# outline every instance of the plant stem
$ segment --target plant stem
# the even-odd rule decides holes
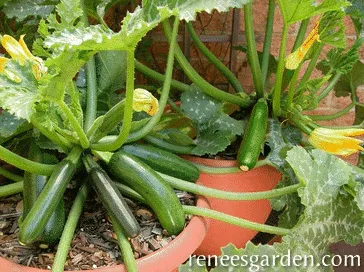
[[[276,118],[277,117],[281,115],[281,99],[282,85],[283,75],[285,67],[285,54],[287,42],[288,32],[288,26],[285,24],[283,28],[282,40],[280,49],[278,65],[276,78],[276,82],[273,93],[273,114]]]
[[[333,114],[327,115],[310,115],[309,117],[314,121],[321,121],[332,120],[340,117],[346,114],[354,107],[355,107],[355,103],[352,103],[340,111],[337,112]]]
[[[9,171],[2,167],[0,167],[0,175],[11,180],[15,182],[21,182],[23,179],[23,177],[15,174]]]
[[[136,60],[135,61],[135,66],[136,70],[137,70],[146,76],[158,81],[164,82],[166,77],[165,76],[165,75],[159,73],[149,68]],[[188,91],[190,87],[188,85],[176,80],[172,80],[171,85],[172,87],[181,91]]]
[[[202,78],[195,70],[191,65],[184,55],[182,51],[177,44],[175,51],[175,56],[177,61],[184,72],[192,82],[196,84],[202,91],[211,96],[219,100],[228,102],[245,107],[249,107],[251,103],[249,96],[244,93],[239,93],[239,96],[228,93],[217,88],[212,85]],[[171,42],[172,31],[170,26],[168,20],[162,21],[164,32],[169,42]]]
[[[191,154],[191,153],[194,148],[194,146],[182,146],[173,144],[166,141],[157,137],[155,137],[151,135],[148,135],[143,139],[150,143],[156,146],[178,154]]]
[[[48,129],[44,127],[42,123],[39,122],[37,118],[32,118],[31,121],[32,125],[41,133],[49,139],[54,143],[60,147],[65,153],[68,153],[68,149],[72,148],[74,146],[69,141],[62,136],[57,133],[58,132],[48,130]]]
[[[305,72],[305,73],[301,79],[299,85],[297,89],[301,89],[304,85],[305,86],[315,68],[317,62],[322,50],[323,50],[324,45],[323,43],[319,43],[319,44],[315,51],[313,52],[312,57],[308,66]]]
[[[1,146],[0,147],[0,159],[20,169],[28,172],[37,174],[41,175],[50,176],[55,168],[56,166],[57,165],[52,165],[39,163],[31,161],[16,154]]]
[[[94,56],[92,56],[87,63],[86,66],[87,87],[86,94],[86,106],[85,115],[84,130],[87,131],[91,127],[93,123],[96,118],[97,110],[97,89],[96,68],[95,60]]]
[[[164,112],[164,109],[166,105],[168,100],[172,77],[173,75],[174,55],[175,49],[177,45],[178,29],[179,23],[179,19],[180,18],[176,17],[174,22],[172,34],[168,56],[165,76],[165,80],[163,86],[163,87],[159,101],[159,107],[157,113],[152,117],[148,123],[139,130],[131,134],[128,140],[133,142],[142,138],[148,134],[155,126],[158,123]]]
[[[240,218],[225,214],[224,213],[205,208],[190,206],[183,205],[183,210],[188,214],[202,216],[221,221],[234,225],[245,228],[257,231],[273,234],[281,235],[285,235],[289,234],[290,230],[288,229],[262,224],[257,223]]]
[[[172,99],[168,98],[168,104],[174,112],[178,113],[183,114],[183,111],[181,109]]]
[[[229,192],[207,187],[186,181],[173,177],[157,172],[162,176],[173,188],[186,191],[192,193],[209,197],[212,197],[220,199],[233,200],[249,201],[253,200],[270,199],[292,193],[296,192],[298,188],[302,187],[302,184],[297,184],[277,189],[273,189],[268,191],[254,192],[245,192],[241,193],[233,192]]]
[[[253,25],[253,19],[252,2],[244,5],[245,32],[247,43],[248,54],[248,59],[251,69],[254,84],[257,96],[258,99],[264,97],[264,88],[263,84],[262,71],[260,65],[257,51],[256,46],[254,30]]]
[[[64,267],[73,237],[76,228],[78,223],[79,218],[83,209],[84,203],[87,197],[89,191],[89,187],[88,183],[84,183],[80,189],[74,201],[70,211],[67,218],[66,224],[65,224],[55,257],[52,269],[52,272],[64,272]]]
[[[75,131],[79,138],[81,146],[84,148],[88,148],[89,146],[89,142],[86,135],[78,121],[75,117],[72,112],[63,100],[59,102],[58,103],[58,104],[63,112],[66,116],[72,127]]]
[[[127,70],[126,87],[126,91],[125,106],[124,111],[123,124],[120,133],[117,137],[114,142],[100,143],[92,144],[91,147],[93,149],[103,151],[113,151],[119,148],[124,144],[128,137],[131,129],[132,120],[133,112],[133,104],[134,82],[135,67],[134,65],[135,61],[134,60],[135,51],[133,49],[127,52]]]
[[[114,230],[116,234],[119,246],[120,249],[123,257],[123,261],[128,272],[138,272],[138,270],[134,256],[134,254],[130,244],[127,237],[126,237],[122,231],[122,229],[118,222],[112,217],[110,216]]]
[[[295,70],[289,86],[289,88],[287,96],[287,110],[290,109],[291,105],[292,105],[296,88],[296,86],[299,75],[302,66],[302,62],[296,70]]]
[[[292,52],[296,51],[302,44],[305,38],[305,37],[309,23],[309,19],[306,19],[301,22],[299,30],[297,35],[296,38],[295,42],[291,51]]]
[[[319,102],[325,98],[335,86],[336,84],[340,79],[342,75],[341,73],[337,73],[330,81],[326,88],[317,96],[317,101]]]
[[[5,185],[0,186],[0,198],[3,197],[5,197],[19,193],[23,191],[23,181],[19,181],[21,182],[16,182],[11,184]]]
[[[241,172],[241,170],[237,167],[224,167],[218,168],[210,167],[196,163],[192,163],[199,169],[200,172],[210,174],[219,174],[236,173]]]
[[[263,48],[262,67],[262,72],[263,88],[266,84],[266,83],[268,72],[269,65],[270,51],[272,42],[273,28],[274,19],[275,7],[275,0],[269,0],[268,12],[267,19],[265,35],[265,39]]]
[[[244,92],[243,88],[240,82],[231,70],[226,67],[223,62],[212,53],[203,43],[199,38],[194,29],[191,23],[192,22],[187,22],[186,25],[190,35],[196,46],[205,57],[213,64],[215,68],[223,74],[229,81],[229,82],[237,92],[241,93],[245,93]]]

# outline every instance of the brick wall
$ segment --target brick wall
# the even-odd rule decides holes
[[[253,90],[252,78],[245,54],[232,49],[231,44],[238,45],[244,44],[245,39],[243,14],[242,10],[236,11],[234,17],[234,13],[231,9],[231,12],[219,14],[215,12],[211,14],[202,13],[193,24],[201,39],[209,49],[213,52],[229,67],[236,73],[244,88],[249,91]],[[185,33],[185,28],[182,23],[180,30],[179,42],[189,58],[191,63],[202,76],[210,82],[222,88],[226,88],[226,80],[198,51]],[[165,40],[161,28],[158,28],[147,36],[154,41],[151,50],[153,58],[151,65],[161,72],[163,72],[168,48],[168,45]],[[264,40],[265,28],[268,5],[268,0],[255,0],[253,5],[254,13],[254,26],[258,50],[262,50]],[[333,113],[347,106],[350,102],[350,97],[337,98],[332,94],[321,102],[316,112],[328,114]],[[272,54],[277,56],[278,54],[282,32],[282,20],[278,7],[276,7],[272,48]],[[289,53],[292,47],[299,28],[299,24],[291,26],[289,30],[287,53]],[[355,31],[350,19],[346,17],[345,22],[347,27],[346,32],[349,43],[353,42],[355,38]],[[350,114],[328,123],[336,125],[350,124],[353,120],[353,112],[348,113]],[[175,78],[181,80],[185,80],[181,72],[176,72]],[[362,88],[359,92],[360,99],[364,103],[364,89]],[[320,71],[315,71],[313,75],[317,77],[321,75]],[[307,31],[312,29],[314,21],[313,19]],[[361,55],[364,60],[364,46],[361,50]],[[331,47],[325,47],[323,52],[326,53]],[[233,23],[239,27],[233,29]],[[218,42],[214,41],[218,38]]]

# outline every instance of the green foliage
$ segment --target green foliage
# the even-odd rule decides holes
[[[279,5],[282,13],[283,19],[285,24],[289,25],[294,23],[328,11],[341,10],[341,9],[350,5],[349,1],[343,0],[322,0],[324,1],[317,0],[311,1],[313,0],[278,0]]]
[[[337,48],[346,48],[347,45],[345,31],[345,26],[343,20],[345,13],[342,11],[332,11],[324,14],[320,22],[319,28],[320,42],[331,45]]]
[[[193,149],[192,153],[196,155],[215,154],[225,149],[237,135],[242,135],[244,125],[243,121],[238,121],[223,112],[223,103],[213,98],[208,96],[194,85],[192,85],[190,90],[182,94],[181,99],[181,108],[186,116],[190,118],[195,124],[198,130],[198,134],[195,140],[196,147]]]
[[[51,14],[55,8],[56,4],[60,1],[56,0],[10,0],[5,3],[3,10],[8,18],[15,18],[19,23],[28,17],[34,16],[36,17],[38,16],[44,18]]]

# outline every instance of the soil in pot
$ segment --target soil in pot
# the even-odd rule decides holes
[[[94,194],[90,194],[86,203],[71,245],[71,249],[65,266],[65,270],[84,270],[115,265],[122,263],[121,255],[113,229],[107,217],[106,211],[98,200]],[[19,244],[17,236],[18,232],[18,219],[21,214],[21,202],[22,196],[20,194],[1,199],[0,202],[0,256],[22,265],[40,268],[49,270],[51,268],[57,247],[46,249],[40,249],[36,247],[23,246]],[[131,200],[127,199],[129,205],[137,217],[142,229],[141,234],[137,237],[130,240],[134,252],[135,258],[140,258],[152,253],[164,247],[176,237],[170,236],[160,225],[152,211],[147,207]],[[177,191],[177,194],[183,204],[188,205],[195,205],[195,197],[188,193]],[[65,197],[65,203],[71,203],[76,190],[67,190]]]

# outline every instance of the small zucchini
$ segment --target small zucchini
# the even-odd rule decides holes
[[[45,231],[47,223],[56,209],[61,200],[69,182],[77,169],[77,165],[82,151],[80,147],[75,147],[68,156],[59,163],[52,174],[39,195],[34,204],[20,226],[19,237],[19,242],[23,244],[30,244],[36,241],[42,234]]]
[[[140,231],[140,227],[137,221],[132,212],[128,206],[125,200],[113,182],[104,170],[94,161],[90,155],[88,155],[83,158],[83,160],[90,177],[90,181],[93,188],[96,192],[99,198],[111,217],[115,219],[120,226],[125,234],[129,237],[134,237],[138,235]]]
[[[149,206],[153,209],[161,224],[170,234],[178,234],[183,230],[185,223],[185,218],[181,203],[170,185],[163,179],[149,166],[136,157],[120,150],[118,152],[114,153],[108,163],[109,172],[119,181],[127,185],[141,195]]]
[[[172,153],[150,145],[138,144],[131,145],[123,145],[122,150],[129,154],[134,155],[142,161],[150,166],[155,170],[168,175],[185,180],[189,181],[194,182],[199,178],[200,173],[197,167],[191,163]]]
[[[253,169],[257,162],[263,145],[266,138],[267,127],[268,119],[268,108],[267,103],[264,98],[260,98],[254,106],[247,126],[244,133],[243,139],[240,146],[237,157],[238,166],[241,170],[246,171]]]

